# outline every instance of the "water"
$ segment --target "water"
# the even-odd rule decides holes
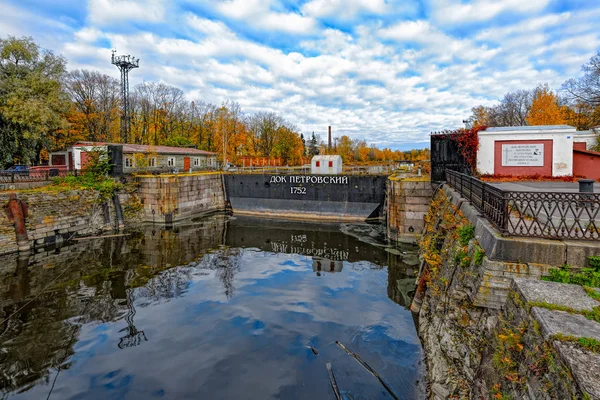
[[[19,258],[15,256],[0,258],[0,354],[0,398],[33,399],[335,399],[325,365],[330,362],[344,399],[391,399],[377,379],[334,343],[340,341],[379,373],[400,399],[423,398],[422,352],[410,312],[405,309],[414,288],[414,265],[405,265],[415,248],[408,247],[393,254],[377,243],[381,235],[371,226],[307,224],[214,216],[168,230],[148,227],[130,236],[78,242],[62,248]]]

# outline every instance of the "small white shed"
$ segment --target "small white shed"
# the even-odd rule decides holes
[[[337,174],[341,174],[343,165],[341,156],[337,155],[317,155],[312,158],[311,165],[311,173],[314,174],[326,175],[327,174],[332,175]]]

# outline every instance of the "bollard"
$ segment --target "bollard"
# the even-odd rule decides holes
[[[582,193],[594,193],[594,185],[595,181],[591,179],[580,179],[579,181],[578,179],[579,187],[579,192]]]
[[[27,207],[25,203],[18,199],[15,193],[11,193],[9,196],[9,200],[8,204],[4,206],[9,221],[13,222],[16,236],[16,239],[19,251],[30,251],[30,246],[26,227]]]

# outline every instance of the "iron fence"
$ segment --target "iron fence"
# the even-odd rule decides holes
[[[228,168],[227,171],[238,174],[257,174],[261,173],[266,174],[291,175],[308,175],[312,174],[310,165],[305,165],[303,166],[272,166],[234,167]],[[397,170],[396,166],[390,165],[376,165],[374,166],[343,166],[343,170],[342,173],[348,175],[390,175]]]
[[[446,170],[446,182],[466,199],[491,223],[505,236],[531,237],[553,239],[600,240],[600,194],[588,193],[533,192],[505,191],[471,176],[450,170]]]
[[[46,171],[25,172],[0,171],[0,183],[16,183],[37,182],[41,182],[50,181],[56,177],[64,177],[68,175],[72,175],[77,173],[63,171],[65,170],[44,170]]]

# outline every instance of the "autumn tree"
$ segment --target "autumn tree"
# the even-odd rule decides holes
[[[558,97],[551,91],[547,85],[544,85],[537,88],[534,95],[531,108],[527,117],[527,121],[529,125],[552,125],[563,124],[565,123],[561,108],[558,102]]]
[[[76,70],[66,74],[65,88],[72,102],[72,108],[68,115],[68,119],[71,124],[70,131],[75,133],[75,138],[93,141],[119,141],[119,117],[120,113],[119,80],[96,71],[82,70]]]
[[[507,93],[496,105],[488,107],[482,105],[472,108],[472,114],[469,118],[469,122],[472,127],[491,126],[495,127],[508,126],[520,126],[527,125],[527,116],[531,107],[533,95],[532,91],[524,90],[519,90]]]
[[[55,143],[59,141],[66,128],[65,113],[68,109],[68,100],[60,84],[66,72],[66,62],[62,57],[54,55],[51,51],[40,49],[33,39],[27,37],[17,38],[11,36],[0,40],[0,138],[0,168],[16,162],[21,163],[33,163],[39,161],[39,156],[42,149],[55,150]]]
[[[600,49],[597,54],[590,59],[590,61],[582,66],[583,76],[576,79],[569,79],[563,84],[562,89],[566,96],[572,100],[576,100],[591,106],[596,107],[600,106]]]

